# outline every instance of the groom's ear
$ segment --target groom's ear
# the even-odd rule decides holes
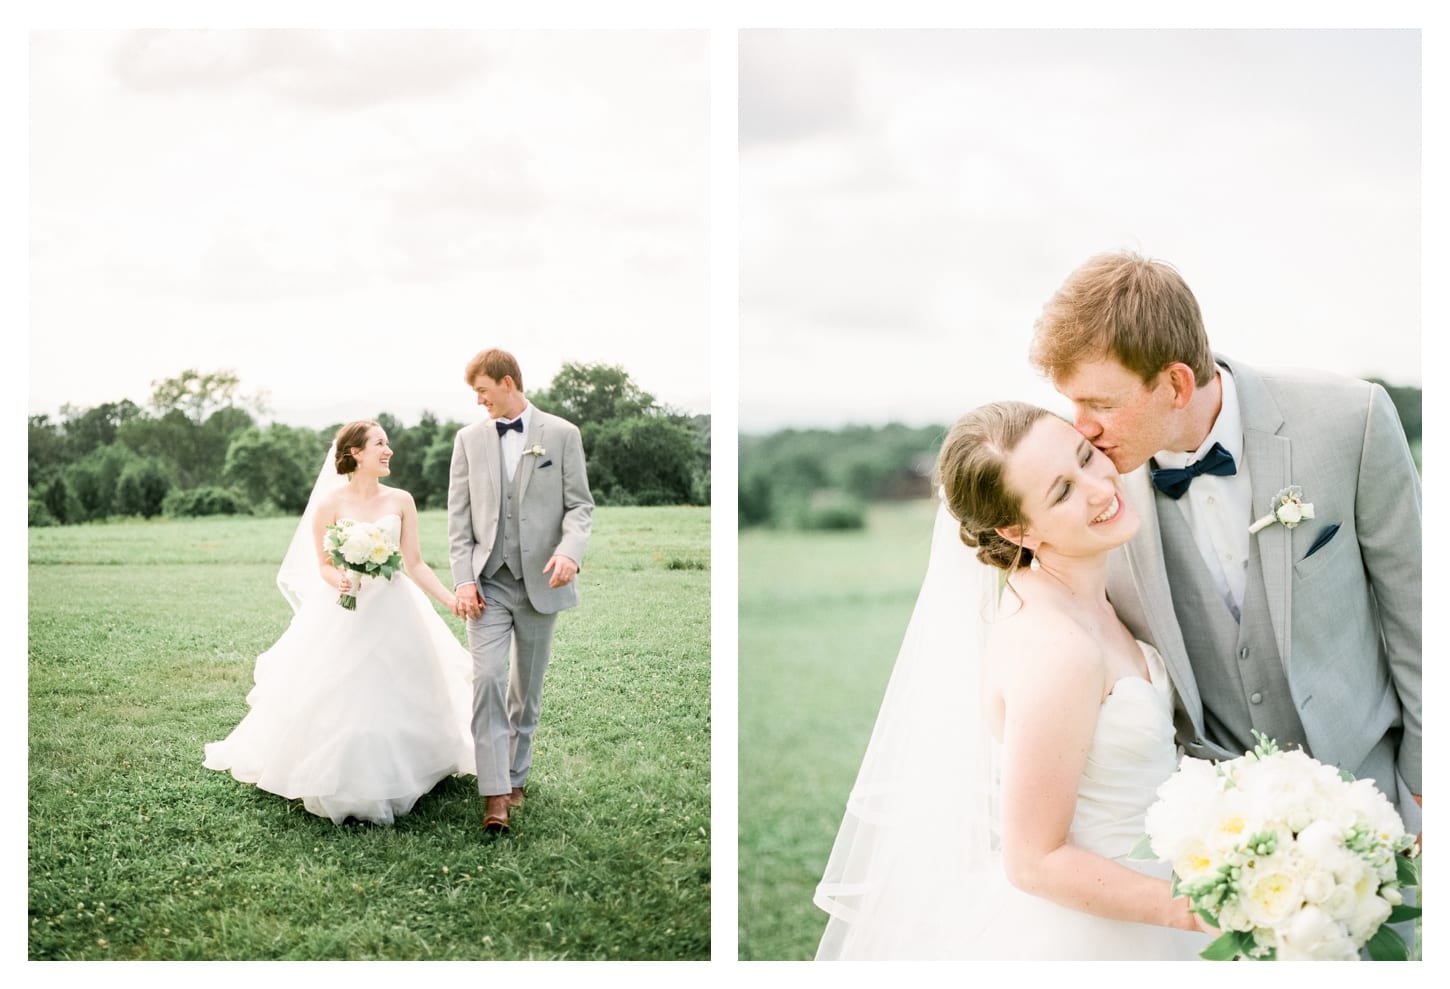
[[[1194,395],[1196,388],[1196,376],[1192,369],[1186,364],[1177,361],[1165,369],[1169,383],[1173,390],[1175,410],[1185,408]]]

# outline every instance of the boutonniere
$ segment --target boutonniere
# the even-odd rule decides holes
[[[542,457],[546,455],[546,451],[544,447],[536,444],[524,452],[535,457]]]
[[[1292,485],[1280,491],[1274,498],[1271,513],[1256,520],[1249,528],[1249,533],[1253,534],[1277,521],[1290,530],[1303,521],[1314,517],[1314,509],[1312,504],[1304,501],[1302,489],[1296,485]]]

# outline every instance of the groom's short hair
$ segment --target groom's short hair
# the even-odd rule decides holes
[[[1198,387],[1209,384],[1216,369],[1197,301],[1181,275],[1169,263],[1148,259],[1130,251],[1095,255],[1072,273],[1045,306],[1037,321],[1029,359],[1037,370],[1055,380],[1072,373],[1081,363],[1112,357],[1147,383],[1169,365],[1179,361],[1193,369]]]
[[[523,392],[522,376],[517,360],[509,352],[496,348],[490,348],[477,353],[466,365],[466,382],[471,388],[476,378],[481,374],[485,375],[495,382],[501,382],[505,376],[512,377],[516,390]]]

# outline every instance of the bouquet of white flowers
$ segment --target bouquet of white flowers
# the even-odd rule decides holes
[[[328,526],[324,538],[324,548],[335,566],[367,576],[379,576],[388,580],[403,566],[398,544],[391,542],[379,527],[369,523],[345,519]],[[357,605],[355,593],[343,593],[338,600],[339,605],[349,610],[355,610]]]
[[[1414,837],[1406,834],[1401,817],[1370,780],[1357,780],[1298,751],[1280,751],[1274,741],[1254,732],[1259,744],[1243,757],[1218,764],[1189,757],[1157,791],[1159,799],[1147,812],[1142,850],[1173,865],[1173,896],[1187,896],[1198,915],[1224,932],[1201,953],[1205,959],[1355,960],[1364,945],[1374,960],[1405,959],[1408,952],[1403,937],[1386,925],[1416,918],[1421,910],[1404,904],[1402,890],[1417,885]]]

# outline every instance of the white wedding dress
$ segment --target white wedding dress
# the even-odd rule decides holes
[[[1077,802],[1067,841],[1137,871],[1167,879],[1171,868],[1167,862],[1132,860],[1127,856],[1143,835],[1146,810],[1156,801],[1156,789],[1176,770],[1179,759],[1174,741],[1172,688],[1158,652],[1141,641],[1151,680],[1130,676],[1119,679],[1103,704],[1078,788]],[[964,957],[1012,959],[1105,959],[1156,960],[1195,959],[1211,939],[1207,935],[1140,923],[1116,921],[1068,908],[1013,888],[999,872],[994,876],[996,907],[974,936],[964,939]]]
[[[416,801],[448,775],[476,773],[470,725],[472,706],[472,660],[414,582],[399,573],[390,580],[362,578],[355,611],[337,605],[338,592],[318,577],[297,590],[293,621],[275,645],[257,659],[248,713],[224,741],[206,744],[204,765],[286,798],[302,798],[306,810],[340,824],[348,817],[387,825],[412,809]],[[393,513],[375,521],[396,545],[402,522]]]
[[[989,738],[979,713],[981,635],[994,618],[998,584],[956,539],[956,523],[941,509],[928,572],[815,903],[831,914],[816,959],[1131,959],[1136,960],[1195,959],[1210,940],[1208,935],[1100,917],[1022,892],[1008,883],[1001,867],[996,769],[1001,763],[1001,749]],[[1141,642],[1150,678],[1121,678],[1103,703],[1079,786],[1068,839],[1072,844],[1148,874],[1168,878],[1169,864],[1129,860],[1159,786],[1177,769],[1171,684],[1158,652]]]

